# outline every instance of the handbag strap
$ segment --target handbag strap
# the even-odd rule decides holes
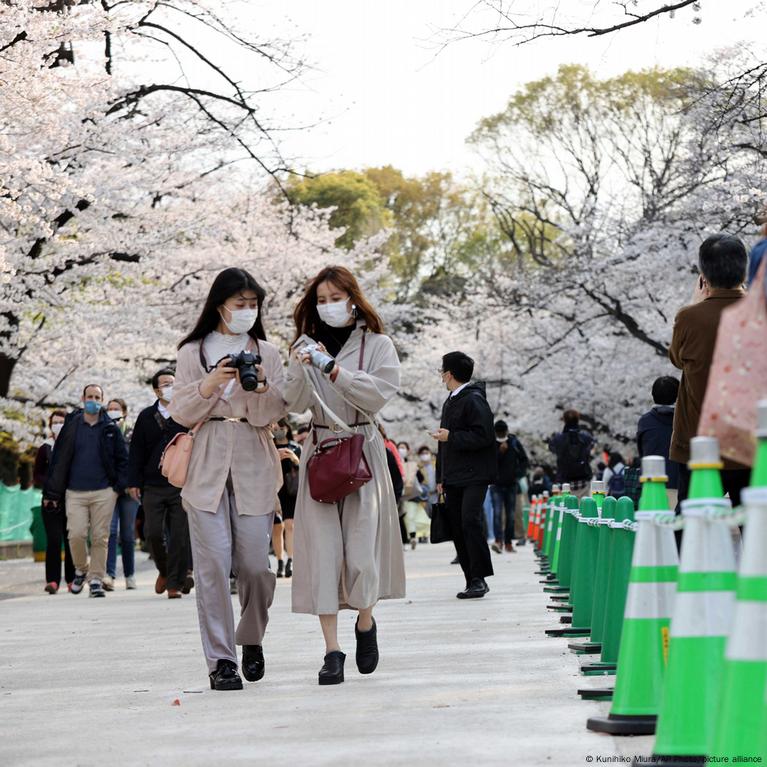
[[[324,401],[317,392],[309,375],[305,365],[302,365],[303,372],[310,387],[314,398],[320,407],[331,419],[335,424],[346,431],[353,432],[354,428],[345,423]],[[365,345],[365,341],[367,328],[363,325],[359,357],[358,362],[358,370],[363,370]],[[368,418],[371,424],[375,424],[375,418],[370,414],[360,408],[341,393],[339,392],[340,395],[345,402],[360,413]],[[316,443],[316,434],[314,439]]]

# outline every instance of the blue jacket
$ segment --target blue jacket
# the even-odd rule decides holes
[[[83,409],[78,409],[69,414],[66,419],[64,425],[55,442],[48,474],[43,493],[44,498],[55,501],[63,501],[68,485],[70,472],[74,451],[77,428],[83,417]],[[102,464],[111,486],[119,495],[126,487],[127,481],[128,453],[124,437],[118,425],[102,409],[100,419],[104,427],[101,432],[101,440],[100,449]]]
[[[748,285],[750,286],[754,280],[759,267],[767,251],[767,237],[758,242],[752,249],[749,258],[749,262]]]

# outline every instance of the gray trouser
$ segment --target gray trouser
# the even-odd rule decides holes
[[[273,513],[261,516],[238,515],[234,495],[226,488],[216,513],[199,510],[184,502],[187,513],[194,561],[196,599],[203,648],[209,671],[214,671],[219,660],[228,660],[238,663],[236,645],[258,645],[262,643],[268,620],[268,609],[272,603],[276,581],[275,575],[270,569],[268,554],[273,523]],[[241,611],[239,623],[235,632],[234,618],[229,580],[230,572],[236,574]]]

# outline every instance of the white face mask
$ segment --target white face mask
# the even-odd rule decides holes
[[[507,441],[507,437],[496,437],[496,441],[501,444],[506,442]]]
[[[173,392],[173,385],[168,385],[161,388],[160,391],[161,396],[165,401],[170,402],[172,398]]]
[[[118,420],[123,418],[123,412],[120,410],[108,410],[107,415],[113,420]]]
[[[422,453],[418,456],[422,462],[427,462],[431,460],[431,454],[429,453]]]
[[[347,306],[348,300],[343,300],[337,302],[322,304],[317,304],[317,310],[320,318],[327,326],[338,328],[348,326],[354,315],[350,312]]]
[[[223,311],[220,313],[225,324],[230,331],[235,334],[245,333],[251,329],[255,323],[258,317],[258,309],[253,309],[244,308],[242,309],[226,309],[230,312],[231,318],[228,322],[224,316]]]
[[[408,450],[406,448],[402,447],[398,449],[400,456],[404,459],[406,458],[408,454]]]
[[[51,426],[51,430],[54,436],[54,437],[58,436],[63,426],[63,423],[56,423]]]

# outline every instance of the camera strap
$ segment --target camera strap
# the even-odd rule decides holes
[[[205,372],[210,372],[215,369],[222,360],[232,355],[225,355],[211,365],[208,365],[203,348],[205,339],[202,339],[199,344],[199,359],[201,366]],[[252,351],[254,342],[254,338],[250,337],[244,348],[244,351]],[[255,342],[256,351],[260,354],[260,347],[257,339]]]

